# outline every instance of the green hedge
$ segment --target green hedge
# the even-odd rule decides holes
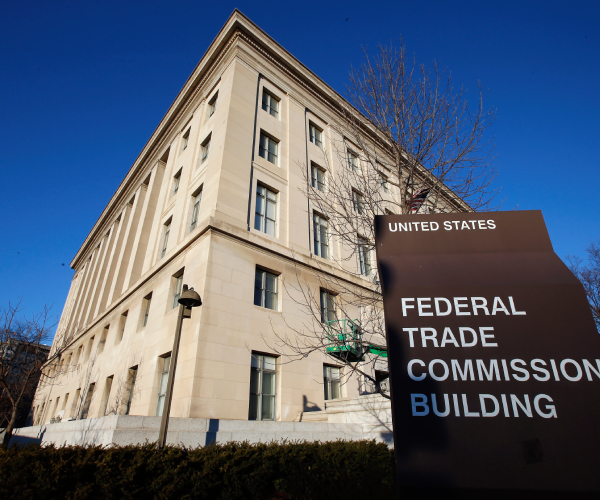
[[[377,444],[373,441],[338,441],[327,443],[313,443],[309,442],[260,444],[234,443],[191,449],[173,447],[157,450],[154,444],[105,448],[99,447],[64,447],[14,446],[7,450],[0,450],[0,498],[71,499],[189,499],[193,498],[282,500],[287,499],[385,499],[393,497],[394,481],[394,467],[393,452],[384,444]]]

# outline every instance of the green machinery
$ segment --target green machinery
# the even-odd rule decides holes
[[[362,339],[363,335],[359,320],[342,319],[340,320],[327,321],[327,334],[328,344],[326,348],[327,353],[344,361],[349,362],[358,362],[363,360],[365,353],[369,352],[382,357],[387,357],[387,347],[373,344],[363,344]]]

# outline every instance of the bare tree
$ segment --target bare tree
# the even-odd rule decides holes
[[[310,127],[310,140],[324,151],[318,165],[298,164],[306,183],[306,193],[313,216],[313,254],[332,262],[313,260],[319,268],[316,273],[303,263],[297,263],[295,277],[284,282],[285,291],[307,315],[301,325],[285,323],[290,333],[275,332],[277,352],[293,359],[303,358],[316,351],[327,353],[347,367],[346,374],[358,373],[385,397],[389,397],[379,378],[373,375],[377,363],[386,355],[381,288],[374,259],[374,216],[386,214],[445,213],[493,209],[491,205],[497,193],[491,184],[496,174],[491,164],[493,147],[486,139],[485,132],[494,119],[494,109],[484,110],[482,89],[478,88],[475,106],[469,108],[466,90],[452,88],[451,78],[434,63],[429,70],[407,58],[405,46],[401,44],[399,48],[380,46],[374,58],[365,51],[365,62],[357,69],[351,69],[347,91],[349,102],[339,102],[340,122],[331,125],[329,143],[323,138],[324,132]]]
[[[9,304],[8,308],[0,310],[0,425],[5,427],[5,431],[2,446],[7,447],[12,436],[19,414],[29,410],[37,384],[50,381],[63,369],[61,362],[61,351],[56,351],[48,357],[50,349],[46,343],[50,344],[52,340],[51,331],[55,324],[48,307],[44,307],[43,311],[28,318],[21,318],[20,302],[16,307]]]
[[[581,258],[574,256],[566,256],[569,263],[569,267],[582,284],[584,288],[591,310],[597,328],[600,334],[600,239],[598,243],[591,243],[586,250],[588,257],[588,265],[584,265]]]

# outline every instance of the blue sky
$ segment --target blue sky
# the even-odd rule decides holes
[[[21,299],[26,312],[35,312],[48,303],[59,316],[74,273],[68,265],[102,210],[192,71],[235,6],[337,91],[344,92],[349,67],[361,64],[361,46],[370,48],[402,39],[420,63],[436,61],[451,72],[454,84],[475,90],[479,80],[487,91],[487,105],[497,108],[497,119],[489,131],[496,145],[497,187],[502,187],[503,209],[542,209],[557,255],[582,254],[591,241],[600,239],[600,161],[596,149],[600,138],[600,1],[487,1],[293,2],[211,2],[35,1],[23,0],[0,5],[0,97],[1,183],[0,308]]]

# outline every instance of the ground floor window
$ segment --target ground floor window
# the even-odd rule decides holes
[[[250,397],[249,412],[249,420],[275,420],[276,380],[276,357],[253,353],[251,364]]]
[[[342,397],[341,394],[341,368],[327,365],[324,365],[323,369],[324,379],[324,394],[325,400],[337,399]]]

